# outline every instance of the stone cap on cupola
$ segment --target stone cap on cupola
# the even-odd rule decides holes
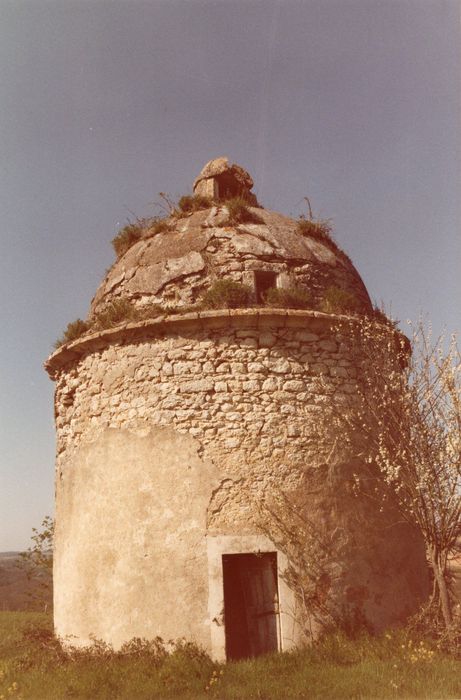
[[[228,158],[224,156],[209,161],[203,168],[193,185],[194,194],[207,197],[214,200],[223,200],[235,197],[242,197],[251,205],[258,206],[257,198],[251,191],[254,184],[253,180],[248,172],[240,166],[236,164],[230,164]]]

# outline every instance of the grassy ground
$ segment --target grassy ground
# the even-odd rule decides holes
[[[232,699],[338,698],[421,698],[440,699],[461,698],[461,665],[459,661],[436,650],[424,641],[411,639],[403,633],[386,635],[379,639],[365,637],[351,642],[335,635],[306,650],[223,665],[212,662],[205,654],[191,645],[179,644],[173,653],[167,655],[159,646],[151,645],[150,650],[134,644],[127,654],[113,654],[100,646],[94,655],[83,653],[72,658],[64,656],[52,638],[50,617],[40,613],[2,612],[0,616],[0,699],[63,700],[68,697],[89,700],[110,699],[137,700],[178,698],[191,699],[209,698]]]

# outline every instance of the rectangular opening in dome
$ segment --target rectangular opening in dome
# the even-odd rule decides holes
[[[267,292],[271,289],[276,287],[277,283],[277,273],[269,271],[255,271],[255,290],[257,303],[264,303]]]
[[[228,174],[225,173],[216,177],[217,189],[217,195],[220,200],[224,200],[232,198],[242,196],[242,186],[235,178]]]
[[[266,552],[265,553],[227,554],[222,555],[224,598],[224,614],[226,655],[227,659],[239,659],[257,656],[279,650],[280,628],[277,577],[277,552]]]

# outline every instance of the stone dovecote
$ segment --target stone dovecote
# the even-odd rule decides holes
[[[327,407],[354,394],[359,366],[339,337],[335,314],[318,311],[269,308],[258,301],[258,279],[282,288],[298,287],[308,291],[315,303],[331,285],[355,295],[363,312],[372,307],[364,285],[348,257],[318,240],[301,235],[292,219],[255,206],[261,223],[228,225],[220,185],[232,181],[249,193],[254,184],[247,172],[221,158],[207,164],[194,184],[195,192],[214,198],[209,208],[176,219],[166,231],[154,234],[149,230],[111,267],[91,303],[90,320],[117,299],[127,299],[139,310],[150,304],[175,306],[177,314],[125,323],[104,331],[90,332],[58,349],[47,361],[46,368],[56,384],[55,404],[57,441],[56,479],[55,624],[57,634],[70,644],[87,645],[94,637],[118,647],[133,637],[172,639],[182,637],[195,641],[220,660],[288,649],[302,639],[297,594],[286,582],[287,554],[282,543],[271,541],[270,529],[261,525],[261,504],[270,493],[289,493],[299,486],[299,474],[309,474],[317,494],[311,505],[320,526],[331,532],[337,560],[337,585],[329,591],[340,605],[353,605],[369,627],[379,630],[405,619],[427,592],[424,546],[415,533],[397,521],[391,510],[381,512],[351,492],[350,479],[356,464],[347,460],[335,466],[334,476],[327,471],[333,447]],[[193,305],[216,280],[225,277],[247,284],[255,293],[249,309],[194,310]]]

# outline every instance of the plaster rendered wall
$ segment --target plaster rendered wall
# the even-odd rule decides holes
[[[183,635],[209,649],[207,556],[205,539],[206,511],[214,478],[210,465],[198,458],[196,441],[190,436],[181,434],[167,428],[154,427],[148,431],[132,432],[107,428],[94,440],[80,445],[67,465],[57,489],[55,586],[56,596],[55,624],[59,634],[73,644],[90,644],[92,635],[117,647],[133,637],[173,639]]]
[[[338,598],[357,600],[376,629],[404,618],[426,591],[423,545],[414,534],[397,525],[394,513],[377,514],[369,504],[361,504],[351,490],[355,464],[336,462],[334,473],[327,470],[333,443],[326,406],[348,404],[354,392],[357,370],[329,326],[307,318],[261,320],[242,312],[240,317],[210,319],[201,330],[196,322],[160,325],[156,337],[113,343],[83,355],[73,366],[57,371],[56,418],[58,445],[55,616],[58,635],[75,635],[84,644],[91,634],[118,645],[134,636],[188,637],[219,655],[211,641],[220,637],[210,612],[206,537],[244,537],[260,535],[258,508],[264,493],[299,487],[299,473],[314,474],[324,488],[312,507],[325,526],[337,534],[339,563],[343,571]]]

